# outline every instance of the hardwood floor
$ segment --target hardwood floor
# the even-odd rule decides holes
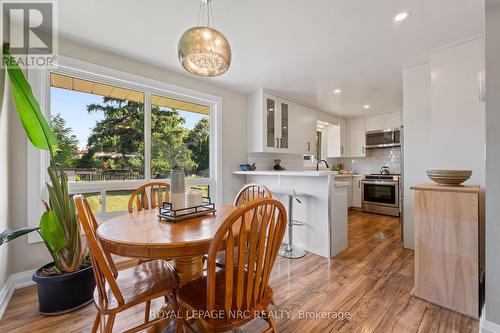
[[[413,251],[402,248],[399,239],[399,222],[397,218],[357,212],[352,212],[349,216],[349,248],[331,260],[310,254],[299,260],[278,259],[273,270],[271,283],[275,296],[274,313],[280,332],[439,332],[478,332],[478,322],[469,318],[427,303],[410,295],[413,284],[413,274],[414,264]],[[0,324],[0,332],[89,332],[96,312],[92,304],[75,312],[57,317],[43,317],[37,311],[37,298],[35,286],[16,290]],[[118,316],[115,327],[116,332],[138,323],[143,319],[144,308],[138,306]],[[239,332],[255,332],[266,327],[265,321],[255,320],[242,328]],[[165,330],[169,332],[176,331],[173,323]],[[341,320],[339,314],[349,315],[348,319]],[[158,308],[161,304],[160,299],[151,308]],[[289,310],[289,317],[279,317],[281,312],[284,316]],[[321,311],[318,315],[314,311]],[[326,318],[319,318],[322,314]],[[302,318],[307,314],[308,318]]]

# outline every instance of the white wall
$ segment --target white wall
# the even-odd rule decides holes
[[[486,276],[486,283],[485,320],[500,325],[500,262],[499,258],[500,250],[500,174],[500,102],[500,0],[486,0],[486,29],[485,33],[486,55],[486,141],[487,148],[486,153]]]
[[[8,228],[9,201],[8,192],[8,163],[7,165],[8,145],[7,135],[8,131],[8,119],[7,108],[2,109],[2,105],[0,105],[0,232]],[[9,275],[8,256],[9,244],[0,245],[0,290],[2,289]],[[2,84],[4,77],[0,77],[0,95],[3,94]],[[10,93],[8,90],[6,93]],[[0,101],[3,99],[0,97]]]
[[[222,179],[218,180],[222,182],[223,197],[224,203],[232,203],[235,195],[243,184],[243,179],[237,176],[232,176],[231,171],[239,169],[239,164],[247,160],[245,114],[245,96],[236,92],[214,85],[209,79],[203,80],[175,73],[120,55],[107,52],[72,41],[60,38],[59,45],[59,54],[76,59],[123,71],[186,88],[221,97],[222,101]],[[27,170],[26,166],[27,146],[26,139],[21,125],[17,117],[12,117],[9,121],[9,191],[11,195],[9,227],[20,227],[27,226],[26,199],[26,180]],[[35,268],[50,261],[43,243],[31,244],[26,243],[28,238],[24,237],[11,242],[10,257],[15,259],[10,264],[10,272],[15,273]],[[12,106],[8,111],[11,115],[16,113]],[[39,202],[27,203],[38,206]]]
[[[485,183],[485,104],[479,100],[478,85],[478,73],[484,70],[484,46],[482,37],[473,40],[431,52],[431,121],[430,125],[431,159],[431,167],[435,169],[472,169],[473,173],[469,183],[480,184],[484,189]]]
[[[404,115],[403,119],[404,129],[404,217],[404,245],[408,248],[414,248],[414,192],[410,190],[410,186],[428,181],[425,171],[429,168],[431,159],[429,124],[431,115],[430,98],[430,88],[431,84],[430,71],[430,66],[424,66],[412,69],[403,72],[403,103]]]
[[[408,187],[423,182],[429,182],[424,173],[429,169],[469,169],[473,171],[472,177],[466,184],[480,184],[484,192],[485,182],[485,104],[479,100],[478,85],[478,73],[484,69],[484,57],[483,38],[477,37],[440,48],[430,52],[431,65],[403,72],[404,105],[403,116],[404,120],[405,166],[405,243],[405,247],[414,248],[413,195]]]

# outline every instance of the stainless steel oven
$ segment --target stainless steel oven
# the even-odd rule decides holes
[[[362,180],[362,211],[395,216],[399,216],[399,207],[400,201],[399,194],[399,176],[393,175],[368,175],[366,178]]]
[[[401,145],[400,129],[390,129],[388,130],[371,131],[366,133],[366,148],[378,148],[393,147],[397,147]]]

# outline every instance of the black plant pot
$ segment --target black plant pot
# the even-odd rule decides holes
[[[39,312],[46,315],[57,315],[73,311],[84,306],[93,301],[93,293],[96,285],[93,273],[92,266],[87,267],[74,272],[56,276],[42,276],[41,271],[45,268],[51,267],[55,263],[49,263],[36,271],[33,275],[33,281],[37,282],[37,287],[39,303]]]

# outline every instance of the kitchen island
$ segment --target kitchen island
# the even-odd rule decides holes
[[[288,208],[288,193],[297,192],[301,203],[294,201],[294,220],[304,222],[303,226],[294,226],[294,245],[321,256],[326,257],[332,257],[344,250],[347,246],[347,183],[335,179],[336,173],[331,171],[236,171],[232,174],[246,177],[246,183],[253,183],[265,185],[272,191],[274,198],[282,202]],[[285,243],[289,240],[285,237]]]

